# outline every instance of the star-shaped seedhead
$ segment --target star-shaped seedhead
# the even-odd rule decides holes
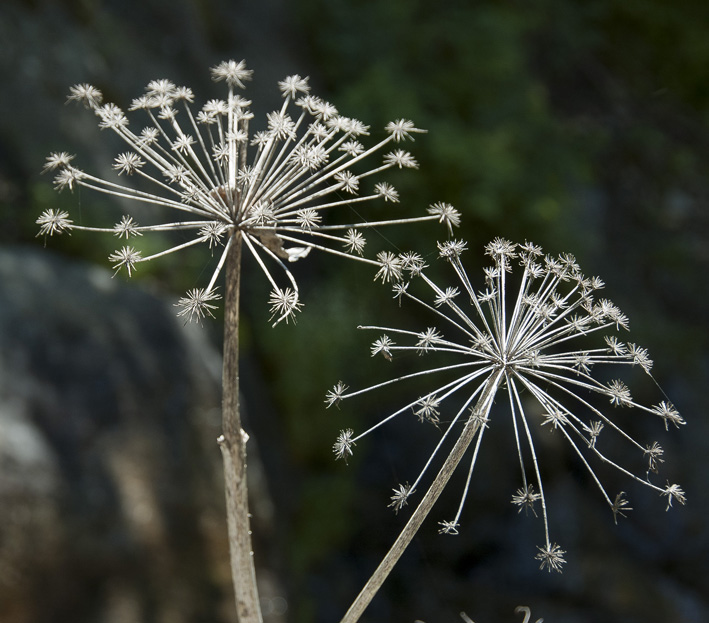
[[[342,398],[345,394],[348,388],[345,384],[340,381],[331,389],[327,392],[325,401],[328,408],[334,405],[338,406]]]
[[[398,192],[389,182],[369,180],[392,169],[417,169],[419,163],[399,145],[424,132],[409,120],[399,119],[388,124],[383,132],[372,132],[362,121],[341,115],[333,105],[311,94],[308,78],[295,74],[277,83],[283,99],[280,109],[266,114],[266,130],[251,132],[251,103],[239,93],[253,77],[245,62],[228,60],[211,68],[212,79],[227,86],[224,99],[212,99],[196,110],[193,90],[164,79],[150,81],[143,95],[133,100],[127,112],[112,103],[105,103],[100,89],[84,83],[71,87],[68,100],[80,103],[97,115],[99,128],[114,131],[128,148],[114,158],[116,178],[104,179],[75,167],[73,155],[62,151],[50,153],[43,171],[55,173],[54,186],[59,190],[81,187],[135,201],[145,207],[166,207],[167,221],[139,224],[133,210],[110,229],[76,224],[64,210],[46,210],[37,220],[40,235],[47,237],[76,230],[112,233],[120,238],[135,240],[109,255],[114,267],[132,274],[141,263],[203,243],[212,251],[220,250],[212,276],[205,287],[194,289],[178,302],[187,319],[199,321],[211,314],[213,299],[203,295],[213,293],[227,254],[236,243],[245,245],[270,284],[272,321],[289,321],[301,307],[298,285],[288,265],[307,256],[313,249],[371,264],[384,282],[400,277],[395,254],[365,257],[366,228],[426,221],[440,221],[450,232],[459,222],[459,215],[448,203],[433,204],[423,216],[368,220],[360,206],[376,201],[391,205],[401,202]],[[149,232],[178,233],[180,242],[159,252],[147,251],[134,239]],[[371,132],[377,139],[366,141]]]
[[[41,227],[37,235],[50,236],[63,233],[65,231],[71,231],[73,223],[69,217],[69,213],[65,211],[52,209],[46,209],[35,222]]]
[[[283,290],[276,288],[271,294],[269,301],[272,321],[274,317],[280,320],[285,318],[286,324],[291,318],[295,323],[295,312],[300,310],[302,306],[298,299],[297,292],[290,288]]]
[[[217,82],[224,81],[231,87],[245,88],[244,81],[251,80],[253,71],[246,68],[246,64],[244,60],[237,62],[233,60],[229,60],[220,63],[211,69],[212,79]],[[296,76],[286,80],[284,83],[279,83],[279,87],[285,83],[292,82]],[[307,79],[304,86],[307,89]]]
[[[382,335],[381,337],[374,341],[370,350],[372,358],[373,357],[381,353],[386,359],[391,360],[391,347],[396,344],[386,335]]]
[[[415,492],[408,483],[399,485],[399,487],[393,489],[393,493],[389,507],[393,508],[395,513],[402,509],[407,503],[409,496]]]
[[[535,517],[537,516],[534,506],[536,502],[541,499],[541,494],[534,492],[534,484],[525,484],[522,488],[518,489],[512,497],[512,503],[519,507],[518,512],[521,512],[524,508],[525,512],[532,511]]]
[[[558,544],[547,544],[542,547],[538,547],[538,552],[535,557],[536,559],[540,561],[540,569],[547,569],[548,572],[555,571],[560,572],[563,565],[567,562],[564,558],[565,551],[561,549]]]
[[[354,432],[352,429],[347,429],[340,432],[336,441],[333,445],[333,450],[338,458],[346,459],[353,454],[352,447],[356,445],[352,439]]]
[[[186,296],[180,299],[176,305],[181,309],[176,315],[184,317],[189,321],[201,321],[207,316],[214,318],[213,310],[217,309],[216,305],[211,303],[222,298],[216,291],[208,291],[204,289],[195,288],[187,292]]]
[[[418,402],[414,405],[413,410],[419,421],[422,422],[426,421],[437,426],[440,422],[439,418],[440,412],[439,410],[440,402],[434,394],[421,397]]]
[[[369,354],[396,361],[398,353],[418,353],[421,366],[413,372],[358,390],[350,390],[340,382],[328,395],[327,406],[397,383],[411,382],[417,397],[358,435],[347,428],[347,446],[350,450],[359,439],[395,418],[412,411],[416,418],[444,428],[441,438],[405,497],[420,487],[427,470],[461,432],[474,425],[472,458],[463,495],[454,519],[441,522],[441,533],[458,533],[462,511],[485,431],[493,424],[493,404],[507,404],[514,432],[514,451],[520,464],[522,485],[512,497],[512,504],[536,516],[540,506],[546,540],[537,555],[542,568],[559,571],[564,563],[564,551],[551,541],[547,507],[535,438],[546,431],[562,436],[582,462],[617,520],[631,509],[625,494],[609,495],[592,467],[593,457],[667,498],[667,507],[686,501],[683,489],[677,484],[656,485],[652,480],[664,461],[664,451],[657,442],[643,445],[620,427],[619,418],[627,409],[659,417],[665,428],[682,426],[686,422],[667,399],[652,407],[636,401],[623,379],[604,380],[609,370],[623,366],[640,368],[656,384],[651,374],[652,362],[646,349],[621,339],[616,333],[628,330],[629,319],[609,299],[595,297],[604,286],[602,279],[584,276],[571,254],[547,255],[534,243],[515,244],[499,237],[484,248],[492,264],[483,270],[483,286],[475,285],[461,261],[467,246],[462,240],[449,240],[438,244],[439,257],[449,263],[456,279],[455,285],[440,286],[429,278],[424,268],[406,272],[404,254],[381,256],[378,277],[384,282],[394,279],[394,296],[399,302],[412,301],[429,313],[436,323],[420,331],[382,326],[362,326],[381,335],[372,345]],[[638,475],[608,457],[602,449],[604,435],[614,434],[647,460],[647,473]],[[599,379],[595,375],[598,369],[605,370]],[[426,363],[432,355],[437,355],[433,363]],[[404,499],[401,489],[395,499]]]

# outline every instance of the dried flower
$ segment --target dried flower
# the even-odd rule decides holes
[[[392,507],[396,513],[407,504],[408,498],[410,495],[414,493],[409,484],[400,484],[398,488],[393,489],[393,493],[389,507]]]
[[[215,290],[193,289],[188,292],[186,296],[180,299],[177,304],[181,309],[177,315],[180,316],[187,316],[187,320],[201,320],[207,315],[213,318],[214,316],[212,312],[217,307],[210,302],[220,298]]]
[[[308,79],[294,74],[278,83],[283,99],[282,108],[267,115],[267,130],[250,134],[251,103],[237,93],[253,75],[243,60],[222,62],[210,70],[214,81],[227,83],[227,99],[209,99],[198,112],[193,109],[194,95],[190,88],[179,87],[168,80],[151,80],[143,96],[133,100],[128,112],[146,117],[141,130],[132,130],[127,114],[115,104],[104,103],[101,91],[88,84],[72,86],[68,100],[80,102],[98,117],[100,128],[113,130],[129,148],[116,156],[113,167],[120,179],[102,179],[73,166],[74,155],[56,151],[48,156],[44,171],[55,171],[55,187],[60,190],[79,186],[148,205],[169,208],[174,216],[166,222],[140,225],[127,215],[111,229],[74,224],[65,211],[47,210],[37,220],[40,235],[49,236],[75,230],[113,233],[128,240],[149,232],[180,232],[188,237],[175,246],[148,255],[127,244],[109,257],[117,271],[124,267],[130,276],[138,264],[202,243],[223,249],[207,286],[191,292],[178,303],[187,319],[199,319],[211,314],[217,280],[230,247],[242,240],[272,286],[271,310],[276,322],[290,319],[300,307],[297,283],[286,264],[307,256],[312,249],[357,259],[378,268],[383,281],[398,277],[398,267],[382,256],[378,261],[361,257],[366,242],[361,229],[384,224],[439,220],[450,230],[460,220],[457,212],[446,204],[435,204],[424,217],[369,222],[353,210],[354,223],[323,224],[325,217],[348,206],[382,199],[386,202],[398,202],[398,193],[389,183],[379,182],[370,190],[363,190],[369,177],[391,168],[417,168],[413,155],[398,148],[384,154],[381,164],[370,164],[374,155],[421,132],[411,121],[400,119],[387,125],[385,135],[368,148],[358,141],[369,134],[369,128],[357,120],[340,115],[334,106],[309,93]],[[280,266],[281,278],[273,274],[271,265]]]
[[[538,547],[538,552],[535,558],[540,561],[540,569],[546,568],[549,572],[553,571],[561,571],[561,567],[566,562],[564,558],[565,551],[561,549],[558,544],[547,544],[543,547]]]
[[[520,245],[498,238],[485,247],[493,265],[485,269],[485,288],[476,289],[460,261],[466,243],[454,240],[439,244],[439,256],[449,262],[459,282],[455,287],[439,287],[422,270],[413,275],[411,283],[397,284],[395,297],[414,301],[428,310],[440,325],[419,332],[387,327],[359,327],[386,333],[386,356],[406,351],[426,356],[436,353],[441,357],[433,365],[367,388],[347,392],[340,383],[328,396],[337,395],[337,402],[405,380],[416,380],[417,397],[361,434],[348,433],[349,446],[390,420],[411,410],[422,420],[448,424],[430,458],[408,491],[418,488],[424,475],[448,439],[473,425],[475,432],[468,443],[473,447],[467,479],[457,513],[452,520],[440,522],[442,533],[456,533],[484,433],[491,423],[492,404],[506,394],[521,471],[521,486],[511,499],[519,509],[532,510],[540,502],[546,540],[536,556],[542,568],[559,571],[564,563],[564,551],[550,540],[546,500],[533,433],[533,424],[563,436],[584,464],[616,518],[630,509],[624,493],[610,497],[588,460],[594,456],[667,498],[669,508],[674,500],[684,505],[685,494],[677,484],[655,485],[650,479],[663,461],[663,451],[657,443],[643,446],[623,430],[608,410],[616,407],[631,408],[660,417],[665,426],[685,424],[675,407],[664,401],[652,408],[634,401],[628,387],[619,379],[604,384],[591,374],[599,367],[624,365],[638,366],[650,375],[651,362],[645,348],[621,342],[615,335],[608,335],[596,345],[589,342],[601,334],[628,328],[628,318],[608,299],[595,300],[593,293],[604,285],[600,278],[585,278],[572,255],[543,256],[540,248],[530,243]],[[647,458],[648,472],[643,478],[605,456],[599,448],[602,430],[614,432]],[[429,290],[430,303],[412,293],[415,278]],[[456,409],[444,419],[440,417],[447,400],[456,395]],[[528,411],[530,398],[537,402],[543,416]],[[514,281],[511,274],[516,265],[522,266],[522,276]],[[598,406],[592,395],[606,398]],[[459,287],[468,297],[457,297]],[[372,347],[372,355],[384,349]]]
[[[523,508],[527,512],[531,510],[535,517],[537,516],[533,505],[542,497],[539,493],[535,493],[533,484],[528,484],[518,490],[512,497],[512,503],[519,506],[518,512],[521,512]]]
[[[355,432],[351,429],[347,429],[340,432],[337,440],[333,446],[333,450],[338,458],[342,458],[346,460],[348,456],[352,456],[352,448],[355,444],[351,437]]]
[[[380,353],[388,360],[391,360],[391,347],[395,344],[387,335],[383,335],[375,341],[370,350],[372,358],[373,357]]]

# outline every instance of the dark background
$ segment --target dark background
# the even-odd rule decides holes
[[[276,81],[294,72],[310,76],[314,92],[376,129],[402,116],[429,130],[410,146],[422,169],[397,179],[402,214],[420,214],[432,201],[449,201],[463,213],[469,272],[479,275],[483,245],[495,236],[535,241],[551,252],[572,251],[586,273],[604,277],[607,295],[631,318],[631,340],[647,347],[655,362],[654,375],[689,424],[666,435],[658,422],[630,421],[632,432],[649,441],[658,437],[667,454],[663,474],[686,490],[689,504],[666,512],[664,501],[614,473],[602,473],[610,491],[627,490],[635,510],[617,526],[588,477],[565,448],[552,444],[541,452],[551,504],[552,537],[569,552],[562,576],[538,571],[532,554],[543,540],[541,521],[518,515],[508,501],[517,486],[515,453],[508,433],[487,440],[458,537],[437,536],[435,526],[457,502],[455,482],[431,518],[362,620],[456,622],[462,609],[478,623],[519,620],[513,607],[527,604],[547,622],[699,622],[709,620],[709,497],[706,482],[709,429],[706,416],[709,240],[709,5],[699,0],[470,2],[304,0],[247,2],[221,0],[4,2],[0,6],[0,226],[5,334],[28,340],[3,338],[2,410],[13,401],[12,364],[22,347],[48,349],[66,339],[68,358],[55,367],[93,368],[70,345],[79,338],[46,330],[63,313],[82,314],[80,323],[92,324],[98,301],[75,308],[58,303],[73,283],[83,293],[93,280],[62,276],[104,265],[116,242],[80,233],[49,240],[45,252],[34,221],[48,207],[87,212],[116,210],[109,200],[84,193],[57,193],[39,172],[50,150],[77,152],[79,167],[106,173],[117,149],[82,108],[63,106],[70,85],[88,81],[125,108],[151,79],[166,78],[194,88],[198,105],[224,92],[210,81],[208,68],[225,59],[245,59],[255,74],[246,94],[258,119],[278,105]],[[389,375],[392,369],[369,360],[370,337],[354,330],[357,323],[387,323],[396,305],[358,264],[312,258],[296,268],[305,307],[296,325],[269,327],[265,287],[257,273],[244,284],[244,402],[260,475],[252,489],[268,510],[268,530],[256,527],[257,555],[268,575],[267,619],[297,621],[338,621],[407,518],[386,508],[391,488],[416,476],[431,442],[419,430],[383,429],[346,465],[332,461],[331,445],[341,427],[362,429],[401,403],[394,392],[344,404],[340,413],[324,410],[323,395],[339,378],[356,387]],[[150,534],[130,548],[130,556],[87,553],[43,557],[31,522],[19,522],[28,553],[1,560],[12,537],[4,520],[0,526],[0,621],[14,623],[49,621],[228,621],[229,588],[218,519],[213,521],[217,553],[205,555],[188,525],[204,517],[198,509],[221,504],[219,485],[212,500],[196,485],[182,493],[191,503],[167,505],[169,560],[152,575]],[[119,290],[126,295],[172,302],[208,272],[208,253],[198,252],[154,262]],[[26,413],[50,453],[101,453],[95,444],[71,445],[59,423],[47,424],[40,403]],[[101,377],[95,369],[76,387],[39,352],[44,381],[85,394],[88,418],[102,402]],[[385,232],[391,243],[423,251],[436,248],[432,227]],[[108,551],[124,542],[110,512],[89,526]],[[143,578],[132,608],[114,606],[127,594],[108,590],[116,576]],[[89,482],[79,468],[63,470],[45,491],[75,490]],[[33,284],[41,314],[11,315],[20,289]],[[137,339],[137,347],[175,361],[166,340]],[[219,349],[220,320],[201,329],[202,349]],[[103,316],[147,313],[148,304],[112,303]],[[84,516],[81,495],[54,517],[47,525]],[[206,441],[200,449],[213,477],[218,486],[217,450]],[[161,375],[149,382],[142,375],[135,391],[162,396]],[[125,342],[103,338],[103,359],[116,361]],[[161,407],[136,398],[135,416],[150,420]],[[29,271],[39,260],[51,263],[53,279],[41,281]],[[178,434],[179,456],[190,461],[190,429]],[[175,595],[177,581],[200,588],[183,604]],[[208,381],[210,410],[218,405],[218,372]],[[159,455],[151,477],[181,478],[181,472],[161,469]],[[118,513],[131,498],[104,502]],[[23,556],[32,563],[19,575],[13,567]],[[33,488],[30,472],[12,486]],[[6,495],[0,516],[14,517]],[[118,419],[91,427],[120,427]]]

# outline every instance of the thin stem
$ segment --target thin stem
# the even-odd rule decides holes
[[[222,409],[223,433],[218,440],[224,463],[226,506],[231,566],[235,594],[238,623],[262,623],[262,617],[257,590],[251,538],[246,471],[246,455],[245,442],[248,436],[241,428],[239,394],[239,305],[241,250],[241,234],[237,232],[226,257],[224,309],[224,335]]]
[[[344,616],[340,623],[356,623],[378,591],[401,556],[410,543],[441,494],[478,431],[483,418],[470,417],[465,425],[461,434],[433,482],[397,539]],[[502,377],[503,372],[499,371],[488,379],[473,412],[489,413],[493,399]]]

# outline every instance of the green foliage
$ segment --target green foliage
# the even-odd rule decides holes
[[[388,119],[406,115],[430,131],[411,148],[422,168],[401,187],[404,208],[414,213],[433,200],[453,203],[463,214],[464,224],[458,234],[476,248],[495,235],[533,240],[555,251],[572,250],[586,266],[591,258],[599,272],[615,271],[609,286],[628,293],[624,306],[672,290],[650,324],[666,321],[667,310],[691,310],[695,320],[709,313],[707,297],[697,300],[691,283],[698,268],[707,264],[699,248],[707,244],[706,181],[709,177],[708,85],[709,47],[706,30],[709,5],[698,0],[679,3],[600,0],[581,3],[552,0],[531,3],[494,1],[429,3],[423,0],[362,1],[308,0],[301,4],[301,23],[310,46],[309,52],[334,100],[344,113],[357,115],[376,128]],[[424,251],[431,235],[429,230],[413,235],[408,246]],[[687,283],[671,283],[670,274]]]
[[[528,40],[530,28],[529,11],[506,3],[446,3],[442,5],[423,2],[352,3],[310,1],[302,23],[318,25],[309,38],[328,85],[345,115],[350,110],[376,127],[389,119],[406,114],[431,132],[412,149],[422,165],[420,173],[408,183],[416,185],[416,197],[420,203],[442,200],[451,202],[464,214],[466,228],[461,235],[481,241],[493,233],[533,236],[541,229],[546,235],[555,234],[561,205],[574,204],[569,190],[587,176],[587,159],[598,141],[588,141],[581,129],[553,115],[546,86],[531,70]]]

